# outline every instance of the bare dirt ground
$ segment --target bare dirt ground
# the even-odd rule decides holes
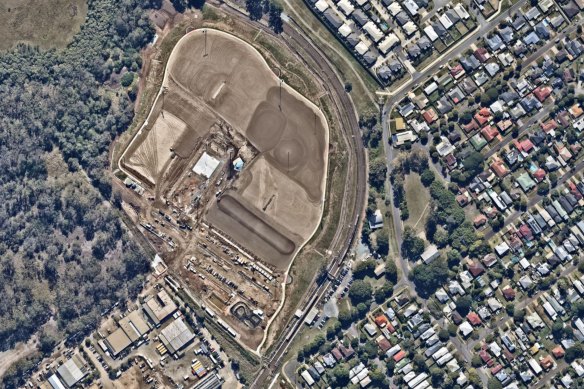
[[[207,217],[210,222],[260,258],[281,270],[286,270],[299,247],[310,238],[318,225],[322,213],[328,150],[328,125],[320,109],[282,82],[253,47],[232,35],[213,29],[199,29],[191,32],[180,40],[170,56],[162,88],[146,123],[122,157],[122,165],[140,180],[151,186],[174,185],[168,177],[175,176],[170,160],[177,155],[186,160],[197,146],[197,141],[203,137],[218,123],[227,123],[246,138],[259,151],[261,162],[250,164],[242,175],[242,185],[236,185],[237,191],[231,190],[209,210]],[[157,187],[157,194],[166,192]]]
[[[17,361],[36,351],[36,339],[34,336],[29,342],[25,343],[20,343],[15,347],[11,349],[6,351],[0,352],[0,378],[4,375],[10,366]]]
[[[253,247],[253,252],[265,261],[281,270],[286,268],[297,247],[299,238],[294,236],[282,226],[277,226],[275,222],[257,210],[235,193],[227,193],[208,212],[207,219],[213,226],[225,231],[236,241],[246,247]],[[289,237],[296,238],[293,240]]]
[[[311,202],[306,192],[296,181],[284,179],[285,173],[277,169],[273,169],[265,157],[259,157],[243,173],[238,183],[240,187],[237,191],[254,206],[280,222],[292,232],[301,236],[310,236],[314,225],[318,224],[320,204]]]

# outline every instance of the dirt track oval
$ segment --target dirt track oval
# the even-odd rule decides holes
[[[123,159],[126,168],[154,186],[164,174],[170,162],[169,148],[187,155],[198,138],[211,131],[213,122],[225,122],[245,137],[260,153],[255,159],[248,161],[231,189],[226,191],[220,201],[210,206],[205,216],[206,220],[259,258],[281,270],[286,270],[301,246],[309,240],[319,225],[323,210],[328,156],[329,131],[327,121],[319,108],[279,79],[256,49],[246,42],[227,33],[210,29],[191,31],[179,41],[170,56],[163,84],[164,92],[164,111],[181,126],[169,126],[169,119],[156,121],[161,107],[149,117],[148,125]],[[163,135],[170,137],[161,148],[159,140]],[[159,95],[154,107],[161,106]]]

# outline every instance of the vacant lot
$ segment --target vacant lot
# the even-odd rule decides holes
[[[259,257],[281,270],[285,270],[303,242],[309,239],[318,225],[322,214],[326,175],[329,137],[327,122],[320,109],[279,79],[256,49],[232,35],[212,29],[200,29],[193,31],[181,39],[170,56],[162,89],[145,124],[122,157],[122,164],[130,173],[155,186],[167,171],[172,152],[185,158],[197,144],[197,140],[209,133],[214,122],[225,122],[245,137],[259,152],[259,156],[245,168],[239,181],[208,213],[209,221]]]
[[[428,208],[430,201],[430,196],[428,190],[422,184],[419,174],[411,172],[413,173],[406,175],[404,187],[406,195],[406,199],[409,212],[409,219],[404,223],[408,226],[411,226],[418,232],[424,231],[425,221],[428,214]]]
[[[0,8],[0,50],[6,50],[18,43],[26,43],[43,48],[53,48],[64,47],[79,30],[81,25],[84,21],[87,13],[87,7],[86,0],[1,0]]]

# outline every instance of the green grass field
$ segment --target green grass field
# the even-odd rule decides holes
[[[418,174],[412,172],[406,176],[404,186],[408,208],[410,214],[409,218],[405,223],[405,225],[412,227],[418,232],[423,231],[425,226],[425,218],[428,213],[427,207],[430,202],[430,195],[427,189],[423,186]]]
[[[46,49],[64,47],[69,43],[74,34],[78,32],[87,14],[87,0],[1,0],[0,5],[0,50],[7,50],[19,43],[25,43]]]

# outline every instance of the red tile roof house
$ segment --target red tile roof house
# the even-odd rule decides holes
[[[502,290],[502,293],[506,300],[509,301],[514,300],[516,293],[512,288],[508,286]]]
[[[528,241],[534,240],[533,239],[533,233],[529,226],[527,224],[523,224],[519,227],[518,231],[518,235],[520,235],[520,236]]]
[[[480,350],[479,355],[483,362],[487,364],[488,364],[493,361],[491,359],[491,358],[487,351],[483,349],[484,350]]]
[[[520,141],[514,140],[513,143],[516,148],[520,151],[522,152],[529,153],[534,147],[533,143],[527,138],[523,139],[525,140]]]
[[[433,108],[430,109],[425,111],[422,115],[427,124],[431,124],[435,121],[437,120],[437,115]]]
[[[552,88],[548,86],[544,86],[546,87],[538,87],[534,89],[533,93],[540,102],[544,102],[550,95],[552,91]]]
[[[455,156],[452,153],[450,154],[443,158],[444,161],[447,165],[449,169],[451,169],[455,167],[457,163],[457,160]]]
[[[485,270],[480,264],[476,263],[473,262],[468,265],[468,270],[475,278],[479,276],[484,273]]]
[[[541,366],[546,370],[547,370],[553,367],[554,363],[550,355],[548,355],[540,361]]]
[[[577,188],[575,183],[571,181],[570,180],[567,184],[568,187],[572,195],[578,200],[582,199],[583,197],[582,195]]]
[[[546,175],[546,171],[540,168],[533,173],[532,174],[534,178],[537,182],[541,182],[545,179]]]
[[[474,52],[474,56],[482,63],[486,62],[489,58],[490,56],[486,48],[482,47],[480,47]]]
[[[488,253],[490,254],[486,254],[483,258],[482,261],[484,265],[490,268],[492,266],[496,263],[497,263],[497,258],[495,254],[493,253]]]
[[[501,159],[497,158],[495,158],[493,162],[490,166],[490,167],[497,176],[497,177],[502,178],[509,174],[509,171],[506,166]]]
[[[496,127],[495,127],[488,125],[481,130],[481,133],[485,139],[489,142],[490,142],[494,139],[499,135],[499,132]]]
[[[479,126],[477,122],[473,119],[467,124],[462,126],[464,130],[467,134],[479,128]]]
[[[509,362],[513,361],[515,358],[515,356],[505,348],[504,350],[503,348],[503,353],[506,358]]]
[[[497,128],[498,126],[499,130],[503,132],[503,133],[513,125],[513,123],[511,120],[507,119],[506,120],[502,120],[497,123]]]
[[[349,358],[354,354],[354,350],[351,347],[347,348],[343,346],[345,345],[340,345],[339,348],[341,352],[345,358]]]
[[[402,350],[400,350],[393,358],[395,362],[399,362],[401,360],[406,356],[406,353]]]
[[[474,326],[479,326],[483,323],[482,322],[479,316],[474,312],[470,312],[466,317],[470,323]]]
[[[466,195],[460,194],[461,195],[457,195],[456,198],[457,203],[462,207],[466,206],[469,202],[469,201]]]
[[[385,353],[386,352],[392,347],[390,342],[385,338],[383,338],[378,341],[378,345],[381,350]]]
[[[485,107],[481,109],[474,115],[474,118],[478,123],[481,127],[491,119],[490,110]]]
[[[342,354],[341,353],[338,348],[333,348],[331,351],[332,354],[334,358],[338,361],[342,360],[343,358]]]
[[[463,67],[460,63],[454,67],[450,70],[450,73],[453,77],[458,78],[464,74],[465,72]]]
[[[557,123],[554,119],[551,119],[541,124],[541,127],[543,131],[547,134],[551,131],[556,129],[558,128],[558,124]]]
[[[473,223],[474,227],[477,228],[483,226],[488,220],[486,216],[482,214],[480,214],[474,218]]]
[[[565,353],[564,349],[559,345],[552,350],[552,353],[556,359],[558,359],[564,357]]]
[[[499,364],[498,365],[490,369],[492,375],[495,375],[500,372],[503,368],[503,366]]]
[[[386,327],[388,323],[388,319],[384,316],[386,315],[380,314],[382,315],[376,316],[374,320],[378,327],[382,328]]]

